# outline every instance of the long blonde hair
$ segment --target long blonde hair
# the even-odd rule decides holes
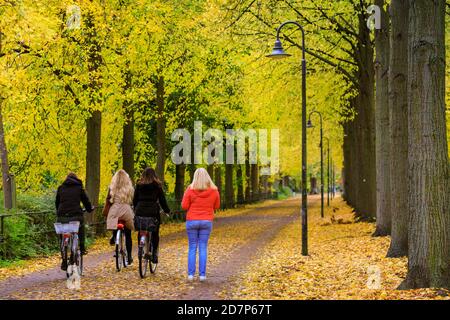
[[[133,198],[134,194],[134,190],[131,179],[130,179],[128,174],[122,169],[115,173],[111,181],[110,188],[111,202],[117,200],[121,203],[128,203],[128,204],[132,203]]]
[[[209,188],[216,189],[217,189],[217,186],[215,185],[207,171],[203,168],[197,168],[195,172],[193,178],[193,180],[190,186],[191,189],[198,190],[205,190]]]

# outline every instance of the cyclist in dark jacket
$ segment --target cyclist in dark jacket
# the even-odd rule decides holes
[[[161,183],[156,174],[155,170],[152,168],[146,168],[143,172],[136,186],[133,200],[133,204],[136,216],[153,217],[157,220],[157,228],[152,234],[152,247],[154,247],[152,259],[153,263],[157,263],[158,261],[159,229],[161,219],[160,212],[160,206],[166,214],[170,213]]]
[[[84,222],[83,211],[80,205],[81,202],[86,210],[86,211],[91,212],[94,210],[84,189],[82,182],[74,173],[70,173],[62,184],[58,187],[56,197],[55,204],[57,212],[57,222],[63,223],[67,223],[71,221],[79,221],[80,223],[79,233],[78,233],[80,241],[80,249],[83,255],[87,253],[85,249],[85,241]],[[62,265],[62,268],[67,267]]]

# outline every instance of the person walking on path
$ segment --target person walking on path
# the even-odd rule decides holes
[[[73,173],[69,173],[63,183],[58,187],[56,195],[55,204],[57,212],[57,222],[62,223],[68,223],[71,221],[79,221],[80,223],[78,235],[80,240],[80,250],[83,255],[87,254],[85,247],[85,236],[83,211],[80,205],[82,203],[87,212],[92,212],[94,209],[84,189],[82,181]],[[65,271],[67,268],[66,261],[62,262],[61,269]]]
[[[139,181],[137,182],[134,194],[133,203],[136,216],[149,217],[155,218],[157,222],[156,228],[151,235],[153,251],[152,260],[153,263],[158,263],[159,230],[161,221],[160,206],[166,214],[170,214],[170,210],[167,203],[161,182],[157,176],[154,169],[148,167],[143,172]],[[139,234],[138,236],[138,242],[139,240]]]
[[[200,281],[206,281],[207,246],[210,234],[212,230],[212,224],[215,210],[220,208],[220,196],[217,188],[211,179],[207,171],[203,168],[200,168],[195,171],[192,183],[185,192],[182,201],[182,209],[187,210],[186,223],[186,227],[189,245],[188,254],[188,280],[193,281],[196,269],[196,263],[197,247],[199,252],[199,276]]]
[[[125,226],[124,232],[125,236],[127,253],[128,253],[128,264],[132,264],[133,261],[132,256],[132,242],[131,231],[134,230],[134,214],[131,206],[133,198],[134,190],[131,179],[130,179],[128,174],[122,169],[117,171],[113,177],[110,185],[107,199],[111,204],[107,218],[107,230],[113,230],[113,240],[117,232],[117,225],[119,220],[124,222]]]

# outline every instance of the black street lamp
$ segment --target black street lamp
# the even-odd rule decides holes
[[[280,39],[280,31],[285,25],[292,24],[297,26],[301,30],[302,36],[302,58],[301,62],[302,66],[302,199],[301,206],[302,228],[302,255],[308,255],[307,230],[307,159],[306,144],[307,140],[306,133],[306,72],[305,45],[305,35],[303,27],[298,23],[294,21],[286,21],[279,26],[277,30],[275,44],[272,53],[268,57],[276,59],[284,58],[290,56],[283,49]]]
[[[320,119],[320,151],[321,171],[320,170],[321,178],[321,217],[324,218],[324,183],[323,162],[323,129],[322,114],[318,111],[313,110],[315,111],[310,112],[309,116],[308,117],[307,128],[311,128],[315,127],[312,124],[311,119],[311,115],[315,113],[319,115]]]
[[[327,140],[327,205],[329,208],[330,204],[330,146],[328,137],[323,139]]]
[[[334,198],[336,195],[336,168],[334,167],[334,163],[335,162],[331,161],[331,179],[332,177],[331,184],[331,199],[335,199]]]

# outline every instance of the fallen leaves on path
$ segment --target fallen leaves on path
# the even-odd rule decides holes
[[[29,274],[46,270],[58,266],[60,263],[60,253],[55,253],[50,255],[24,260],[12,262],[10,265],[0,268],[0,281],[13,277],[22,277]],[[267,200],[265,201],[246,205],[242,207],[217,212],[216,217],[228,217],[247,214],[253,212],[251,211],[257,208],[266,207],[277,203],[277,200]],[[104,252],[110,251],[109,240],[110,235],[108,231],[106,236],[97,238],[94,243],[94,244],[89,247],[89,254],[90,256]],[[161,237],[185,231],[185,224],[181,222],[177,222],[163,224],[160,231]]]
[[[402,291],[396,289],[406,274],[406,258],[385,258],[389,243],[389,237],[371,237],[375,227],[373,223],[355,222],[352,210],[339,197],[333,200],[331,207],[327,208],[324,219],[320,219],[320,204],[317,197],[311,197],[309,213],[309,257],[301,256],[301,231],[300,218],[275,233],[271,227],[279,218],[289,216],[296,209],[298,198],[272,205],[268,203],[222,212],[224,219],[215,221],[209,245],[208,274],[215,278],[214,284],[204,285],[186,281],[187,255],[187,240],[184,223],[164,225],[161,231],[163,240],[161,245],[160,262],[156,273],[140,280],[136,258],[134,265],[119,272],[115,271],[112,248],[108,243],[108,237],[97,240],[88,259],[94,259],[109,252],[111,257],[85,269],[85,274],[82,278],[81,290],[73,291],[65,288],[65,275],[61,271],[61,278],[48,282],[33,283],[25,289],[18,290],[5,298],[24,299],[171,299],[196,298],[201,293],[201,297],[207,299],[219,298],[228,299],[449,299],[449,292],[445,290],[426,289]],[[248,255],[248,249],[241,250],[268,233],[273,233],[266,244]],[[236,259],[245,261],[243,269],[232,270]],[[46,263],[57,265],[58,261],[49,260],[37,268],[45,269]]]
[[[371,237],[375,227],[374,223],[355,222],[351,208],[347,206],[341,198],[335,198],[327,211],[324,219],[320,219],[320,207],[317,201],[309,211],[309,256],[301,256],[301,227],[300,222],[285,227],[271,243],[259,253],[259,258],[250,265],[234,279],[231,289],[225,290],[221,293],[221,298],[242,299],[450,299],[449,290],[425,289],[404,291],[396,289],[406,274],[407,258],[385,258],[389,243],[389,237]]]
[[[149,274],[147,278],[141,279],[138,272],[138,263],[136,255],[133,265],[119,272],[115,270],[112,247],[107,244],[107,238],[98,243],[98,247],[103,252],[111,252],[111,259],[100,263],[95,268],[85,268],[81,283],[81,290],[77,291],[68,290],[65,286],[64,275],[61,271],[61,279],[33,286],[12,294],[7,298],[20,299],[176,299],[198,286],[197,282],[192,283],[186,281],[187,258],[187,237],[183,234],[166,240],[162,240],[160,252],[160,262],[155,274]],[[208,274],[219,268],[227,267],[227,262],[230,255],[263,232],[273,222],[273,218],[261,219],[256,225],[254,220],[245,218],[234,223],[214,224],[208,250]],[[273,211],[262,209],[261,212],[252,212],[263,217]],[[162,231],[163,237],[173,234],[174,228],[169,233]]]

